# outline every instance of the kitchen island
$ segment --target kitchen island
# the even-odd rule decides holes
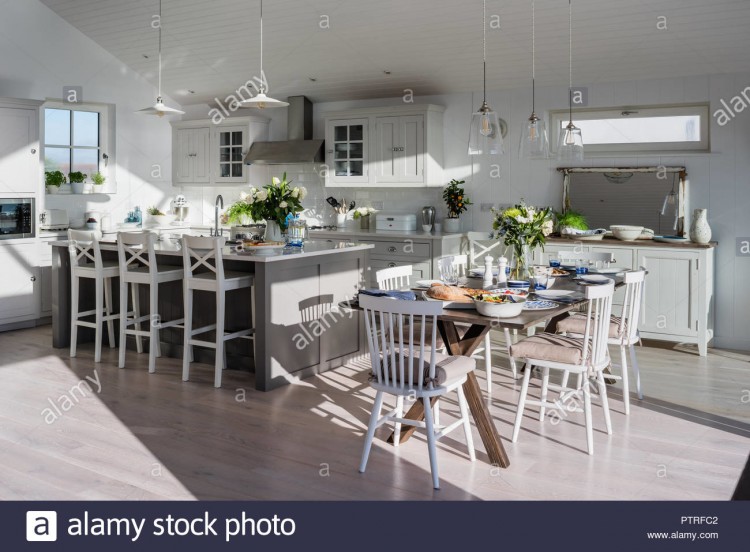
[[[303,248],[286,248],[280,253],[262,256],[225,247],[223,252],[226,270],[254,273],[256,279],[251,298],[249,289],[232,291],[227,294],[226,331],[251,327],[251,302],[255,307],[255,351],[251,340],[238,339],[226,343],[227,367],[255,372],[255,389],[267,391],[304,377],[343,365],[348,360],[361,354],[363,335],[360,319],[350,311],[339,310],[338,304],[349,300],[365,283],[370,244],[342,241],[332,242],[307,241]],[[67,241],[52,241],[53,347],[62,348],[70,345],[70,260]],[[181,318],[183,314],[182,282],[172,282],[159,286],[159,313],[165,321]],[[195,296],[194,328],[215,322],[214,294],[197,292]],[[157,260],[162,265],[182,266],[182,250],[178,240],[164,240],[156,243]],[[162,355],[181,357],[183,337],[181,328],[167,328],[161,331]],[[81,310],[94,309],[93,282],[81,281]],[[103,260],[117,260],[116,243],[104,240],[100,243]],[[213,350],[195,347],[195,362],[214,364]],[[83,327],[79,331],[79,342],[93,341],[93,331]],[[148,313],[147,293],[141,293],[141,313]],[[119,313],[118,294],[115,290],[113,311]],[[116,279],[112,286],[116,290],[120,280]]]

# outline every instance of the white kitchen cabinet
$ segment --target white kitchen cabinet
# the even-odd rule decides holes
[[[38,102],[0,99],[0,194],[8,194],[19,195],[36,193],[40,189],[41,183],[41,176],[39,151]]]
[[[264,141],[268,139],[268,120],[260,117],[230,117],[217,124],[209,120],[172,121],[173,135],[173,179],[176,184],[195,185],[218,185],[247,183],[252,168],[244,164],[244,157],[254,141]]]
[[[357,109],[326,114],[326,187],[416,187],[443,186],[443,107],[432,105],[406,105],[386,107]]]
[[[208,183],[210,179],[209,168],[210,146],[210,128],[208,126],[197,128],[179,128],[175,130],[173,143],[174,147],[174,180],[178,183]]]
[[[37,243],[32,240],[27,243],[4,244],[0,245],[0,298],[0,327],[5,325],[34,320],[38,317],[39,307],[39,296],[38,291],[39,269],[37,265]]]

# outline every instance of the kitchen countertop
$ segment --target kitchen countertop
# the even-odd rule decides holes
[[[342,229],[328,230],[324,229],[318,230],[310,230],[309,235],[311,239],[320,238],[332,238],[351,237],[362,240],[373,239],[387,239],[391,238],[400,239],[405,239],[441,240],[448,237],[462,237],[466,233],[430,233],[419,231],[377,230],[372,229],[366,230],[355,228],[340,228]]]
[[[684,243],[672,243],[660,242],[653,240],[643,240],[625,241],[612,237],[605,237],[601,240],[592,241],[588,240],[580,240],[558,237],[548,237],[545,243],[552,244],[572,244],[579,243],[584,246],[623,247],[652,247],[667,248],[690,249],[708,249],[718,247],[718,242],[711,242],[707,244],[702,244],[694,243],[689,241]]]
[[[237,252],[229,246],[225,247],[222,252],[225,260],[237,260],[261,263],[288,261],[301,258],[335,254],[343,252],[364,250],[373,248],[373,244],[348,242],[343,240],[335,243],[307,241],[303,248],[286,248],[279,253],[268,255],[259,255],[248,252]],[[157,254],[176,256],[182,256],[182,246],[175,240],[170,239],[156,242],[155,249]],[[103,240],[99,242],[102,250],[109,251],[116,251],[116,245],[114,241]],[[68,240],[60,240],[49,243],[54,247],[68,247]]]

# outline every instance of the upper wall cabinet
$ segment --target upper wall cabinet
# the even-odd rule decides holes
[[[327,168],[326,185],[330,187],[414,187],[443,186],[443,107],[432,105],[413,105],[378,108],[359,109],[326,114],[326,160]]]
[[[173,131],[173,179],[175,184],[189,184],[218,185],[248,182],[248,167],[243,162],[244,157],[253,141],[264,141],[268,139],[268,120],[260,117],[235,117],[224,120],[221,124],[215,124],[208,120],[177,121],[172,123]]]
[[[40,189],[40,164],[38,130],[38,102],[19,100],[5,100],[0,97],[0,194],[34,194]]]

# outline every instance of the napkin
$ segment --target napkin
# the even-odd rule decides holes
[[[385,290],[373,289],[363,289],[358,293],[376,297],[387,297],[400,300],[416,301],[416,294],[412,291]]]

